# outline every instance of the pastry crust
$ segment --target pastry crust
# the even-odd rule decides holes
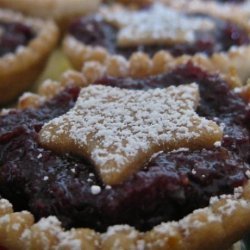
[[[227,74],[233,71],[237,74],[242,81],[246,82],[246,81],[250,75],[249,71],[250,59],[250,44],[245,46],[236,47],[231,47],[229,51],[226,52],[214,53],[211,57],[201,53],[198,53],[193,56],[183,56],[177,57],[177,60],[182,60],[183,57],[194,60],[198,60],[195,58],[201,58],[201,60],[205,61],[209,69],[219,70],[221,72]],[[65,38],[63,44],[64,51],[72,63],[75,68],[79,70],[83,65],[85,63],[89,61],[97,61],[103,64],[107,64],[117,55],[111,55],[105,48],[98,46],[90,46],[83,43],[79,41],[72,35],[68,34]],[[228,15],[221,14],[218,10],[215,14],[213,8],[206,5],[206,12],[217,17],[232,21],[232,17],[231,19]],[[233,21],[248,31],[250,36],[250,22],[249,24],[244,21],[237,18],[233,18]],[[127,67],[131,68],[134,59],[137,55],[136,51],[129,59],[121,58],[121,60],[125,60],[127,63]],[[169,52],[165,51],[161,51],[161,53],[165,53],[167,58],[173,58]],[[191,5],[188,8],[190,12],[194,12],[197,10],[192,10]],[[121,8],[121,6],[114,5],[114,6],[110,8]],[[145,54],[142,56],[149,59],[146,60],[150,61],[150,58]],[[179,8],[184,8],[182,4],[180,4]],[[150,65],[144,66],[150,68]],[[144,67],[141,64],[140,67]]]
[[[0,0],[0,7],[7,8],[23,12],[25,14],[37,17],[44,18],[53,18],[58,22],[61,27],[64,27],[66,23],[74,17],[87,14],[96,10],[99,5],[100,0],[90,0],[92,1],[84,0],[73,0],[69,1],[65,0],[35,0],[37,1],[29,0],[21,0],[17,1],[13,0],[9,1],[10,0]]]
[[[27,18],[18,13],[4,10],[0,10],[0,20],[11,22],[20,22],[26,24],[32,28],[36,34],[36,37],[30,41],[28,45],[24,47],[19,47],[15,52],[5,55],[0,58],[0,77],[1,81],[0,86],[0,105],[8,102],[14,99],[32,84],[33,84],[42,71],[48,57],[57,43],[59,34],[57,27],[52,21],[44,21],[39,19]]]
[[[222,3],[214,1],[207,1],[197,0],[185,1],[181,0],[177,2],[178,1],[166,0],[162,0],[162,2],[164,2],[178,9],[183,9],[195,12],[197,11],[202,12],[208,13],[212,15],[221,16],[239,21],[250,22],[250,1],[247,1],[243,3],[234,4],[230,3]]]
[[[243,87],[243,83],[234,70],[229,71],[228,74],[221,73],[212,65],[210,60],[203,56],[199,55],[193,56],[184,56],[177,58],[175,58],[163,51],[154,54],[156,55],[151,59],[145,54],[141,52],[134,53],[133,57],[128,62],[124,57],[118,56],[112,56],[108,58],[105,65],[95,60],[87,62],[83,65],[81,71],[69,70],[64,73],[59,81],[45,80],[40,86],[38,90],[38,94],[28,93],[23,94],[19,99],[18,108],[24,109],[31,106],[36,107],[40,105],[45,101],[51,98],[61,91],[67,86],[73,85],[81,87],[86,87],[95,81],[104,77],[107,75],[115,77],[131,77],[136,78],[159,74],[168,72],[179,66],[190,62],[199,67],[211,73],[220,74],[220,77],[227,81],[231,88],[237,88],[238,91],[242,91],[244,97],[247,101],[249,97],[249,84]]]
[[[100,249],[108,250],[109,249],[152,249],[193,250],[206,249],[213,250],[229,248],[235,241],[239,240],[250,227],[249,217],[250,215],[250,181],[245,186],[235,189],[234,195],[224,195],[212,198],[208,207],[196,210],[192,213],[178,221],[174,222],[163,223],[144,233],[137,230],[127,225],[118,225],[109,227],[107,231],[102,234],[86,228],[82,229],[73,229],[66,231],[62,228],[60,222],[53,216],[45,218],[34,224],[34,220],[33,215],[28,212],[13,212],[11,204],[4,199],[0,200],[0,246],[12,249]],[[126,61],[122,58],[118,57],[113,57],[109,64],[105,66],[97,62],[89,62],[83,67],[82,72],[69,71],[63,75],[60,82],[47,81],[43,83],[37,95],[32,95],[26,94],[20,99],[19,108],[34,107],[40,104],[45,100],[50,98],[67,85],[85,86],[107,74],[114,76],[131,76],[135,77],[148,75],[152,73],[162,73],[168,71],[181,64],[185,63],[190,59],[183,56],[181,60],[166,57],[166,54],[161,52],[153,60],[145,59],[145,55],[139,54],[134,58],[133,65],[143,65],[143,67],[127,67]],[[227,80],[232,87],[237,87],[237,91],[242,91],[245,95],[249,92],[249,88],[241,86],[237,78],[232,74],[227,76],[222,75],[223,78]],[[190,60],[195,64],[197,64],[205,70],[207,66],[207,61],[202,58],[197,57]],[[148,64],[152,69],[151,71],[147,70]],[[211,241],[207,244],[208,234]]]
[[[205,208],[196,210],[192,213],[177,222],[173,222],[163,223],[144,233],[136,230],[132,227],[125,225],[118,225],[109,227],[107,231],[101,234],[89,229],[73,229],[69,231],[65,231],[58,220],[52,216],[45,218],[34,224],[34,219],[33,215],[26,211],[18,212],[13,212],[12,205],[6,200],[0,199],[0,245],[8,249],[102,249],[139,249],[166,249],[181,250],[179,249],[192,250],[207,249],[212,250],[229,248],[235,241],[239,240],[250,227],[249,219],[250,213],[250,183],[245,186],[243,190],[239,189],[235,191],[234,195],[230,195],[212,198],[209,206]],[[206,244],[208,235],[211,240],[209,244]]]

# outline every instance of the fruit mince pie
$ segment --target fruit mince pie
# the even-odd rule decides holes
[[[244,21],[250,23],[250,2],[249,0],[247,1],[242,1],[242,3],[233,5],[227,4],[221,5],[215,2],[213,2],[209,3],[211,7],[210,10],[211,11],[214,13],[220,13],[226,17],[228,17],[232,16],[231,13],[234,13],[233,18],[236,20],[246,20]],[[204,3],[203,5],[197,6],[199,11],[199,9],[205,11],[205,8]]]
[[[250,145],[249,123],[250,117],[249,105],[246,100],[250,93],[248,86],[241,87],[234,75],[226,77],[205,69],[205,65],[198,67],[195,61],[176,61],[171,58],[168,65],[156,74],[141,73],[141,68],[126,69],[126,62],[118,60],[111,66],[104,66],[95,62],[90,62],[85,65],[82,73],[69,72],[65,73],[61,83],[48,81],[43,84],[38,95],[24,94],[20,100],[20,110],[3,110],[0,119],[0,214],[0,246],[11,249],[190,249],[225,249],[241,238],[250,227],[249,181]],[[165,54],[161,54],[162,60],[168,61]],[[151,65],[157,65],[158,61],[151,61]],[[145,63],[139,58],[136,64]],[[207,247],[207,237],[212,239]]]
[[[4,0],[0,0],[0,7],[3,8],[13,9],[14,10],[19,11],[27,15],[41,18],[50,19],[54,19],[58,23],[61,28],[65,28],[70,20],[75,17],[90,13],[96,10],[99,5],[100,0],[90,0],[92,1],[84,0],[73,0],[69,1],[65,0],[35,0],[37,1],[29,0],[22,0],[14,1]]]
[[[243,3],[249,1],[247,0],[216,0],[216,2],[225,3],[229,3],[238,4]]]
[[[249,66],[249,28],[247,24],[235,22],[217,17],[210,16],[206,14],[180,12],[160,3],[156,3],[147,8],[137,10],[133,10],[117,5],[102,8],[96,15],[85,17],[75,20],[70,26],[69,30],[64,42],[64,50],[75,67],[81,69],[83,62],[94,60],[104,63],[110,56],[119,55],[125,58],[129,63],[134,53],[139,51],[150,57],[154,56],[157,52],[162,50],[166,53],[177,58],[184,55],[194,56],[200,55],[211,61],[211,66],[224,72],[235,70],[243,80],[246,80],[249,75],[248,64]]]
[[[56,46],[58,38],[58,30],[54,23],[50,21],[44,21],[39,19],[27,18],[18,13],[4,10],[0,10],[0,80],[1,78],[0,87],[0,105],[11,101],[15,98],[31,85],[37,78],[42,71],[48,57],[55,46]]]
[[[188,2],[190,2],[196,3],[203,2],[215,2],[219,3],[220,6],[225,6],[223,5],[227,6],[232,4],[239,5],[249,2],[249,0],[192,0]],[[176,6],[184,5],[185,4],[190,4],[186,1],[184,0],[180,0],[179,3],[176,3]],[[173,4],[173,5],[175,4],[174,1],[170,0],[162,0],[162,2],[169,4]]]
[[[225,4],[240,4],[245,3],[250,1],[248,0],[203,0],[201,1],[207,2],[208,1],[212,1]]]
[[[171,6],[180,10],[182,9],[187,10],[193,12],[197,12],[208,13],[212,15],[220,16],[226,18],[233,19],[240,22],[250,23],[250,1],[248,0],[242,0],[222,1],[196,0],[186,1],[182,0],[178,1],[167,0],[163,0],[163,3],[165,3]]]

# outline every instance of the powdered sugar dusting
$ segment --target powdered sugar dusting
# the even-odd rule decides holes
[[[139,167],[155,153],[162,149],[169,150],[181,147],[195,146],[197,140],[202,143],[200,139],[204,134],[208,134],[212,138],[217,132],[217,140],[220,133],[219,129],[215,123],[199,117],[194,110],[198,103],[199,97],[197,84],[192,84],[176,87],[172,86],[165,89],[153,89],[145,91],[129,90],[103,86],[91,86],[82,89],[80,95],[74,108],[64,115],[51,121],[43,127],[40,133],[40,140],[44,146],[54,149],[63,148],[64,153],[71,152],[77,153],[89,158],[93,162],[104,181],[108,184],[114,184],[114,182],[118,182]]]
[[[101,190],[101,187],[96,185],[92,185],[91,188],[91,192],[93,195],[97,195],[100,194]]]
[[[65,232],[61,232],[58,237],[60,238],[60,244],[58,248],[59,249],[65,249],[80,250],[82,249],[82,245],[81,240],[75,238],[74,235],[75,230],[71,230],[73,231]]]
[[[110,8],[104,8],[102,12],[105,20],[114,24],[120,28],[118,35],[118,45],[125,46],[137,44],[174,43],[193,42],[196,36],[195,32],[199,30],[209,30],[214,29],[215,25],[211,20],[205,17],[189,17],[184,14],[159,3],[155,3],[150,9],[139,11],[133,11],[122,8],[108,9]]]
[[[12,204],[10,204],[10,202],[8,200],[4,199],[0,199],[0,213],[1,215],[1,211],[6,211],[8,209],[12,209]]]
[[[229,216],[233,214],[233,212],[235,212],[239,206],[240,205],[242,207],[246,207],[248,206],[248,202],[247,201],[242,199],[243,200],[236,200],[230,199],[226,199],[226,200],[225,204],[221,207],[220,206],[219,211],[225,215],[228,215]]]
[[[103,234],[104,239],[105,239],[117,233],[125,231],[131,231],[131,227],[127,225],[117,225],[109,227],[106,233],[105,234],[104,236]],[[136,237],[136,235],[133,236]],[[134,232],[136,232],[135,230]]]
[[[210,208],[207,208],[203,209],[198,209],[193,212],[191,216],[184,217],[183,219],[179,221],[179,225],[182,229],[185,236],[186,236],[190,235],[190,231],[194,229],[198,229],[205,226],[209,223],[209,224],[212,223],[221,222],[222,220],[222,219],[221,215],[214,214],[212,210]],[[201,215],[201,214],[205,214],[206,216],[204,219]],[[196,217],[197,215],[197,219]]]
[[[169,235],[173,235],[177,232],[175,232],[177,227],[178,227],[178,223],[176,222],[171,222],[167,223],[162,223],[159,225],[154,227],[154,231],[161,234],[166,234],[166,231],[167,233],[168,231]]]
[[[56,217],[52,216],[51,216],[47,218],[43,218],[35,225],[42,231],[52,230],[56,232],[56,231],[60,232],[60,229],[61,223]]]
[[[10,221],[10,215],[8,214],[6,215],[5,215],[1,217],[0,218],[0,224],[1,226],[9,223]]]
[[[250,180],[250,170],[247,170],[245,174],[246,174],[246,175]]]

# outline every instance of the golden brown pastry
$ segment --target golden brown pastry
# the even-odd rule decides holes
[[[42,71],[47,59],[57,43],[59,34],[57,26],[51,21],[45,21],[38,19],[25,17],[19,13],[5,10],[0,10],[0,87],[0,105],[12,101],[25,90],[34,83]]]
[[[164,3],[180,10],[189,10],[192,12],[199,12],[208,13],[212,15],[220,16],[241,22],[244,22],[249,23],[250,19],[250,1],[248,0],[227,0],[229,1],[223,0],[194,0],[188,1],[182,0],[178,1],[166,0],[162,0],[160,1]]]
[[[69,1],[65,0],[35,0],[37,1],[29,0],[20,0],[16,1],[0,0],[0,7],[4,8],[8,8],[22,12],[27,15],[29,15],[42,18],[51,19],[51,18],[55,20],[59,23],[60,27],[64,28],[71,19],[77,16],[88,14],[96,10],[101,0],[90,0],[92,1],[84,0],[73,0]]]

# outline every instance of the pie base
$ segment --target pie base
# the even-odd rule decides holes
[[[18,13],[10,11],[2,10],[0,13],[0,20],[20,22],[26,23],[34,29],[36,33],[36,37],[30,41],[28,45],[24,47],[17,48],[16,52],[11,53],[5,55],[0,58],[0,76],[1,80],[0,87],[0,105],[4,104],[13,100],[32,84],[33,84],[39,75],[41,73],[50,54],[56,45],[58,40],[59,34],[58,30],[56,26],[53,22],[49,21],[44,21],[37,19],[27,18]]]

